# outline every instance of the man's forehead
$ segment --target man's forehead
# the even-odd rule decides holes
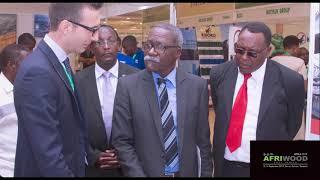
[[[112,29],[104,27],[102,29],[100,26],[99,33],[99,38],[102,37],[100,38],[111,37],[115,37],[116,39],[117,35],[116,34]]]

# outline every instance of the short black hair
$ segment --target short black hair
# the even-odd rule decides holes
[[[103,3],[51,3],[49,7],[50,30],[51,31],[56,31],[61,21],[66,20],[70,20],[75,22],[79,22],[82,18],[84,16],[86,16],[80,11],[82,11],[84,7],[88,7],[92,9],[98,10],[99,9],[103,6]]]
[[[24,51],[28,52],[28,49],[19,44],[9,44],[11,45],[7,45],[2,51],[0,55],[0,69],[2,70],[7,66],[9,62],[16,63],[21,55],[21,51]]]
[[[290,36],[286,36],[283,41],[283,45],[284,49],[290,49],[295,46],[299,46],[300,40],[298,39],[299,38],[293,35],[288,35]]]
[[[246,24],[241,30],[239,34],[240,35],[243,31],[247,30],[252,33],[263,33],[265,39],[265,43],[268,47],[269,46],[271,42],[272,34],[270,29],[267,25],[262,22],[250,22]]]
[[[24,45],[25,44],[36,44],[36,41],[34,37],[29,33],[25,33],[21,34],[18,38],[18,44]]]
[[[128,45],[133,45],[137,44],[137,42],[136,38],[132,35],[127,35],[129,36],[124,37],[122,41],[122,47],[126,47]]]

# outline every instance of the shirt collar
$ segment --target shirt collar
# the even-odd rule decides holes
[[[251,73],[252,77],[250,79],[254,80],[256,83],[263,82],[265,72],[266,66],[267,58],[266,58],[263,64],[255,71]],[[238,69],[238,75],[241,74],[243,78],[243,74],[241,72],[240,74],[239,66]]]
[[[265,59],[264,63],[255,71],[250,74],[252,74],[252,78],[257,82],[255,83],[262,82],[263,82],[265,72],[267,59]]]
[[[43,39],[52,50],[59,60],[60,63],[64,63],[63,62],[67,57],[67,55],[65,51],[52,39],[50,37],[47,33]]]
[[[2,88],[8,93],[13,91],[13,85],[1,71],[0,76],[0,80]]]
[[[95,62],[95,69],[96,79],[100,78],[105,72],[107,72],[111,73],[111,75],[117,78],[118,78],[119,68],[119,66],[118,59],[113,67],[112,67],[107,71],[105,70],[96,63],[98,62]]]
[[[285,51],[284,50],[283,55],[291,56],[291,54],[289,52]]]
[[[175,68],[163,79],[168,79],[171,84],[175,87],[176,87],[176,68]],[[158,73],[152,72],[153,77],[155,81],[156,82],[157,82],[157,78],[161,78],[161,77]]]

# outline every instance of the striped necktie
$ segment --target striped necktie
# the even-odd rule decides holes
[[[177,164],[178,160],[178,154],[177,139],[176,130],[174,126],[174,121],[172,112],[170,108],[168,94],[165,81],[166,81],[166,79],[158,78],[158,83],[157,81],[158,86],[158,90],[160,106],[161,113],[162,129],[164,142],[165,150],[165,161],[167,166],[173,167]]]

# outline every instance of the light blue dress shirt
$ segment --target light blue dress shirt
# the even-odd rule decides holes
[[[178,135],[177,118],[177,112],[176,93],[176,68],[175,68],[163,79],[168,79],[168,81],[166,81],[166,86],[168,94],[169,102],[173,116],[174,122],[174,127],[175,125],[177,136],[176,134],[177,139],[177,143],[179,139]],[[169,174],[171,173],[178,172],[179,170],[179,154],[178,155],[178,160],[177,164],[172,167],[170,166],[166,166],[165,169],[165,174]],[[158,104],[160,110],[160,104],[159,100],[158,89],[157,78],[161,78],[161,76],[157,73],[152,72],[152,74],[154,81],[155,86],[155,90],[157,94]],[[179,150],[178,149],[178,154],[179,152]]]

